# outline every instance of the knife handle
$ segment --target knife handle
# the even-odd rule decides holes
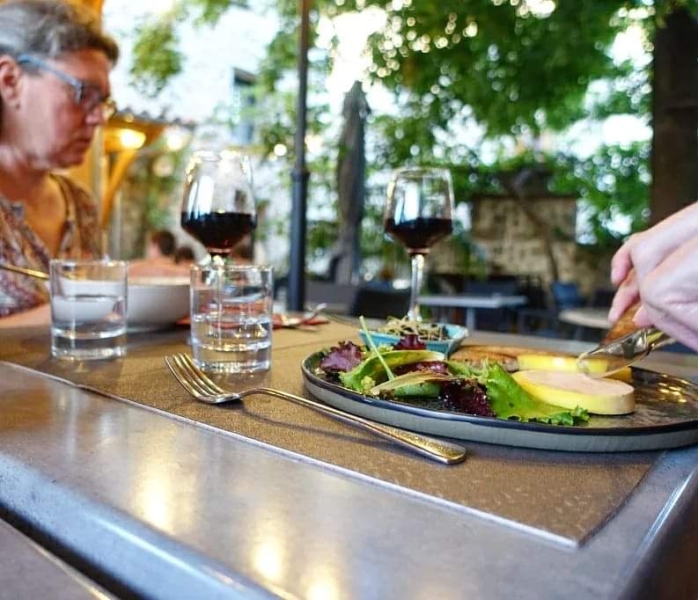
[[[639,302],[628,308],[611,328],[601,342],[604,345],[621,338],[625,337],[639,329],[632,320],[640,306]]]

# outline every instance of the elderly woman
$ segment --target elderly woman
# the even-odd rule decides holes
[[[114,104],[110,97],[109,72],[119,55],[116,43],[103,33],[95,16],[79,6],[54,0],[0,0],[0,261],[46,271],[52,257],[100,257],[100,235],[95,205],[86,190],[54,171],[81,164],[96,131],[114,112]],[[0,275],[0,327],[49,322],[48,294],[43,282],[3,271]]]

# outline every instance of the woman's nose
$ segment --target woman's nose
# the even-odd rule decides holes
[[[86,117],[86,122],[92,125],[99,126],[103,125],[108,121],[107,117],[105,113],[105,108],[101,102],[87,112]]]

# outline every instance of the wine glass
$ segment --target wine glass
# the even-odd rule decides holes
[[[419,302],[419,294],[421,290],[425,256],[434,244],[452,233],[453,192],[450,173],[447,169],[414,167],[399,169],[395,171],[388,186],[387,201],[384,217],[384,231],[405,247],[411,257],[412,270],[410,307],[407,316],[410,320],[421,321]]]
[[[233,248],[240,241],[256,227],[256,206],[252,186],[252,175],[249,157],[234,151],[225,150],[220,152],[208,151],[198,151],[193,154],[187,166],[181,212],[181,224],[184,230],[200,241],[206,247],[214,262],[222,264]]]

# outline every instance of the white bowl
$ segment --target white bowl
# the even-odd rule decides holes
[[[190,300],[189,290],[190,284],[188,277],[136,277],[129,278],[128,293],[128,305],[127,316],[129,329],[143,330],[160,328],[175,323],[189,314]]]

